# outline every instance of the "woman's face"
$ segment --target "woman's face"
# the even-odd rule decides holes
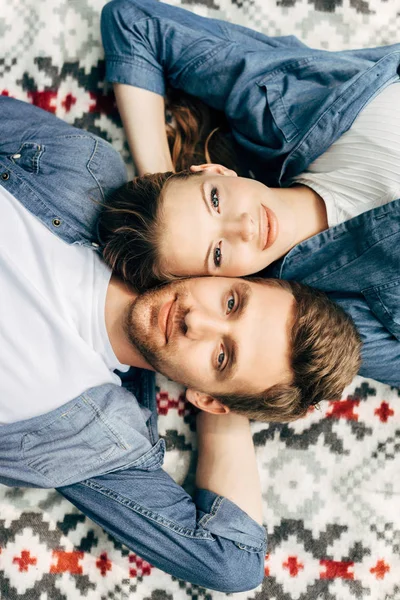
[[[254,180],[238,177],[235,172],[218,165],[202,165],[191,169],[200,172],[197,176],[182,180],[171,180],[167,185],[163,196],[161,213],[162,235],[160,250],[164,269],[176,276],[216,275],[221,276],[243,276],[258,272],[285,254],[293,246],[296,229],[294,216],[289,205],[277,196],[277,192]]]

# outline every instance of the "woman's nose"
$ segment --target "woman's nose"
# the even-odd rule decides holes
[[[195,308],[191,308],[184,317],[186,329],[186,336],[190,339],[199,341],[213,338],[216,334],[218,330],[218,325],[221,325],[216,317],[202,310]]]
[[[242,213],[238,218],[231,221],[227,223],[225,237],[229,239],[229,238],[247,242],[251,241],[254,237],[256,232],[255,224],[252,218],[249,213]]]

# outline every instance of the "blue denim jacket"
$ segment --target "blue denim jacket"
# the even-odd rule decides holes
[[[166,83],[200,98],[210,105],[225,112],[237,141],[251,158],[252,169],[261,181],[283,184],[302,171],[348,129],[363,107],[382,89],[399,78],[400,44],[372,49],[337,52],[310,49],[293,37],[272,38],[237,25],[201,17],[187,11],[152,0],[112,0],[102,11],[102,33],[107,65],[106,76],[110,81],[131,84],[164,95]],[[400,387],[400,199],[332,228],[296,246],[283,260],[266,270],[266,275],[301,281],[325,291],[351,314],[363,338],[363,362],[360,374]]]
[[[102,35],[106,59],[106,76],[109,81],[134,85],[161,94],[165,93],[166,84],[196,96],[215,108],[224,111],[230,123],[235,138],[250,159],[256,178],[270,184],[283,183],[301,172],[349,128],[361,109],[383,88],[399,78],[400,44],[372,49],[335,52],[311,49],[292,36],[272,38],[246,28],[218,20],[200,17],[188,11],[153,0],[114,0],[104,7],[102,15]]]
[[[161,469],[164,453],[164,442],[157,437],[154,373],[132,368],[128,374],[121,374],[124,387],[108,384],[93,388],[50,413],[0,428],[0,484],[58,487],[61,493],[108,532],[151,563],[178,577],[206,587],[228,592],[243,591],[257,586],[262,581],[266,543],[265,530],[232,502],[208,490],[197,490],[194,500]],[[97,249],[96,221],[101,205],[108,193],[125,182],[125,168],[119,155],[107,142],[87,132],[78,130],[39,108],[0,95],[0,116],[2,132],[0,143],[0,185],[7,189],[51,230],[65,241]]]

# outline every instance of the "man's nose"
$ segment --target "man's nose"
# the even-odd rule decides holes
[[[236,240],[247,242],[251,241],[254,237],[256,232],[256,228],[253,219],[249,213],[242,213],[239,217],[230,221],[226,225],[226,232],[224,237],[228,239]]]
[[[202,310],[195,308],[191,308],[186,314],[184,318],[186,329],[186,336],[190,339],[198,341],[203,341],[207,339],[212,339],[221,328],[222,324],[219,319],[215,316]]]

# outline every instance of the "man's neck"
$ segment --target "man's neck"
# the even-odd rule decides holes
[[[105,320],[106,328],[111,345],[116,356],[120,363],[131,366],[153,370],[136,348],[128,339],[124,330],[124,318],[127,308],[137,297],[139,294],[126,284],[122,282],[119,278],[113,275],[110,280],[107,291],[105,306]]]

